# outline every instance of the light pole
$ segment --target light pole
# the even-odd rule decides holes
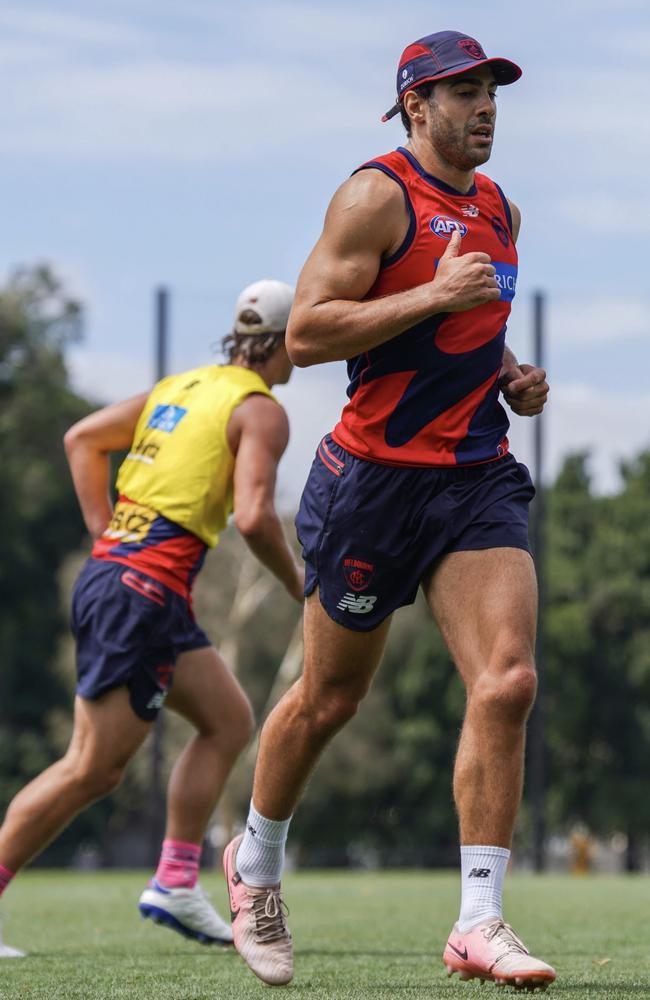
[[[535,871],[540,872],[545,869],[546,813],[545,807],[546,775],[545,720],[545,683],[546,677],[545,648],[546,592],[546,520],[544,481],[544,417],[541,413],[533,419],[534,445],[534,479],[537,492],[532,511],[531,539],[538,580],[539,600],[536,652],[538,680],[538,691],[536,703],[531,714],[529,726],[529,781],[533,837],[533,857]],[[533,318],[534,362],[537,367],[543,368],[545,359],[545,313],[546,301],[544,293],[538,291],[533,294]]]
[[[157,717],[153,727],[151,745],[150,768],[150,803],[149,844],[150,864],[156,866],[164,833],[165,817],[165,791],[163,785],[164,743],[164,717],[161,711]],[[155,290],[154,302],[155,320],[155,342],[154,347],[155,369],[155,381],[160,381],[167,373],[169,337],[169,291],[167,287],[161,286]]]

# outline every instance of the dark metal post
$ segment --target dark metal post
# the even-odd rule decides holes
[[[162,379],[167,373],[169,333],[169,288],[160,285],[155,292],[155,381]]]
[[[545,804],[546,769],[545,730],[545,623],[546,601],[546,554],[544,464],[544,416],[540,415],[533,419],[534,443],[534,477],[537,493],[532,509],[531,538],[537,573],[539,593],[539,606],[536,651],[536,659],[538,675],[538,696],[529,722],[529,782],[533,836],[533,851],[534,867],[537,872],[542,872],[545,868],[546,815]],[[544,368],[545,352],[545,295],[541,292],[535,292],[533,298],[534,361],[536,366]]]
[[[150,772],[151,776],[150,791],[150,811],[149,846],[150,864],[157,865],[165,826],[166,801],[163,780],[164,750],[164,719],[162,711],[158,716],[153,728],[151,744]],[[161,285],[155,292],[155,380],[159,382],[167,373],[167,367],[169,336],[169,289]]]

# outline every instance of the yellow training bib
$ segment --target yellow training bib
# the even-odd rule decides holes
[[[215,546],[233,508],[232,482],[235,458],[229,448],[226,432],[229,419],[236,406],[254,392],[275,398],[260,376],[252,370],[236,366],[213,366],[199,368],[163,379],[153,389],[139,418],[131,448],[119,471],[116,484],[119,493],[137,504],[147,507],[191,532],[211,547]]]

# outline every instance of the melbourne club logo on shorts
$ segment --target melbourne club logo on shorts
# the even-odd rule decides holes
[[[348,592],[344,594],[337,605],[338,610],[350,612],[354,614],[367,614],[372,611],[377,600],[377,596],[370,596],[359,592],[366,590],[373,580],[375,569],[375,565],[367,561],[347,556],[343,561],[343,571],[346,582],[353,592]]]
[[[348,557],[343,560],[343,570],[347,584],[354,591],[358,592],[366,590],[373,578],[375,569],[374,565],[365,561]]]

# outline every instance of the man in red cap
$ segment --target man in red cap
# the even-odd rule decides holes
[[[304,674],[269,717],[262,733],[247,832],[227,848],[225,857],[236,945],[259,977],[278,984],[292,976],[291,938],[286,926],[279,884],[287,829],[305,783],[329,739],[356,711],[380,662],[393,611],[413,601],[420,585],[466,687],[467,707],[454,770],[454,795],[460,822],[462,889],[460,913],[444,952],[447,972],[535,989],[555,980],[555,970],[530,954],[502,916],[501,895],[522,788],[525,724],[535,696],[536,579],[528,541],[528,505],[535,493],[527,470],[508,453],[507,419],[500,395],[517,415],[540,414],[549,393],[544,370],[519,363],[505,344],[506,325],[516,287],[519,211],[492,180],[476,171],[490,156],[494,136],[497,87],[517,81],[522,71],[506,58],[488,58],[475,38],[444,30],[406,47],[397,70],[397,101],[383,119],[401,114],[408,144],[364,164],[333,196],[322,234],[301,275],[288,329],[288,351],[298,367],[347,359],[349,400],[335,429],[321,441],[303,496],[296,524],[306,560],[305,658]]]

